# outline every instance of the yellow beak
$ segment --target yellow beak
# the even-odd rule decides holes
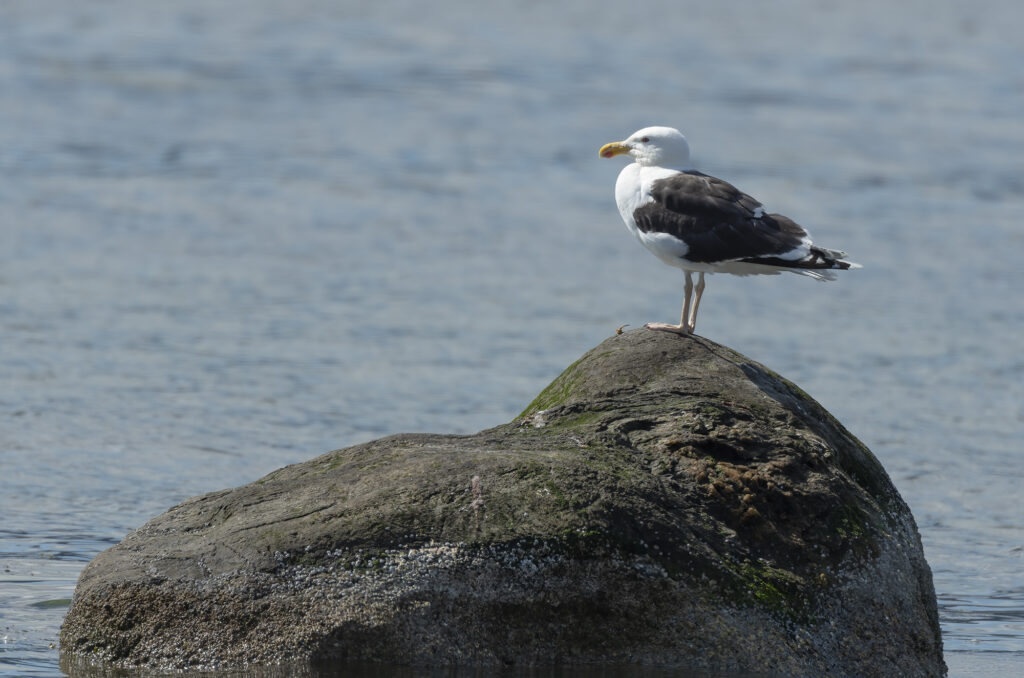
[[[604,158],[611,158],[617,155],[628,154],[631,149],[622,142],[614,142],[606,144],[599,149],[599,155]]]

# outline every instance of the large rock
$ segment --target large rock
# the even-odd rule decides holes
[[[818,404],[789,382],[741,355],[704,339],[638,330],[610,338],[567,369],[514,422],[470,436],[396,435],[286,467],[246,486],[193,498],[171,509],[95,558],[83,572],[60,637],[66,659],[84,655],[123,665],[179,668],[301,661],[506,664],[620,662],[774,671],[790,676],[942,676],[945,672],[933,585],[913,518],[875,456]]]

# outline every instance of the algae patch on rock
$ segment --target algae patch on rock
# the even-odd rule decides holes
[[[913,518],[876,458],[824,409],[791,383],[738,353],[700,338],[634,330],[608,339],[564,371],[515,421],[469,436],[403,434],[340,450],[276,471],[251,485],[197,497],[174,507],[96,558],[83,572],[61,635],[62,653],[124,665],[173,668],[226,667],[297,660],[437,664],[649,663],[776,672],[791,676],[860,675],[942,676],[944,671],[934,592]]]

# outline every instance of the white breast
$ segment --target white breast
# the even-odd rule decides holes
[[[667,264],[681,268],[683,263],[680,258],[685,257],[689,247],[682,241],[668,234],[655,232],[643,232],[637,227],[634,217],[634,211],[653,200],[650,192],[653,182],[674,175],[677,170],[654,167],[641,166],[634,163],[625,167],[619,174],[615,188],[616,202],[621,216],[631,233],[650,251]]]
[[[631,232],[639,237],[633,214],[635,210],[645,202],[640,177],[641,166],[631,162],[620,173],[615,184],[615,199],[622,218]],[[646,200],[650,200],[649,194]]]

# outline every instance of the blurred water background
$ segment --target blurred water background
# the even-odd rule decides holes
[[[611,190],[623,162],[599,160],[596,148],[649,124],[676,125],[688,135],[698,168],[727,179],[809,228],[820,245],[847,250],[865,268],[826,285],[797,276],[710,279],[697,331],[783,373],[823,403],[879,456],[917,517],[937,591],[951,676],[1019,675],[1024,665],[1024,315],[1024,8],[1014,0],[871,2],[784,0],[780,2],[447,2],[4,0],[0,16],[0,675],[59,676],[57,634],[79,571],[91,558],[149,519],[189,496],[251,481],[283,465],[398,431],[471,432],[512,419],[562,369],[621,325],[678,319],[683,277],[642,250],[621,224]]]

